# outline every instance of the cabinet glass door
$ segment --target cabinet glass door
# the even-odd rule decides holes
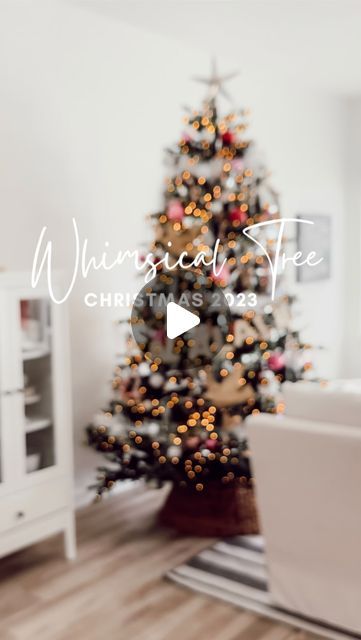
[[[0,487],[3,482],[3,459],[4,453],[3,448],[2,427],[2,398],[0,394]]]
[[[50,302],[45,298],[38,299],[19,299],[18,309],[20,322],[23,385],[24,421],[25,427],[25,473],[34,473],[42,469],[53,466],[55,462],[54,424],[53,403],[51,312]]]
[[[9,306],[9,300],[6,292],[0,289],[0,378],[0,490],[5,483],[6,469],[6,432],[5,428],[6,422],[6,415],[8,410],[9,400],[9,390],[11,387],[11,383],[8,385],[7,377],[9,369],[9,359],[11,355],[11,349],[8,329],[7,314]]]

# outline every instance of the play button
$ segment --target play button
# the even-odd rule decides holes
[[[167,306],[166,314],[167,312],[166,326],[167,338],[174,339],[200,324],[199,316],[185,309],[179,305],[173,302],[169,302]]]
[[[145,285],[139,292],[133,304],[130,322],[134,339],[138,347],[143,353],[146,359],[154,364],[154,370],[162,369],[192,369],[211,363],[224,346],[231,327],[231,317],[229,307],[222,289],[215,284],[212,278],[202,273],[184,269],[178,271],[162,272]]]

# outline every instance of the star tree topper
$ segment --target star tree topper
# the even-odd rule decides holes
[[[234,72],[222,75],[219,74],[217,68],[216,60],[213,58],[211,73],[210,77],[198,77],[200,76],[193,77],[193,80],[208,85],[209,89],[209,99],[214,100],[219,93],[229,100],[231,99],[229,94],[224,87],[224,83],[230,80],[239,75],[239,72]]]

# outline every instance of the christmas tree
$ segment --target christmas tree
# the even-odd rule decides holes
[[[130,332],[126,352],[117,365],[113,382],[113,397],[108,408],[100,413],[88,430],[89,443],[107,457],[109,464],[101,468],[97,490],[100,495],[120,480],[144,478],[160,485],[167,481],[202,493],[212,483],[226,485],[250,479],[249,458],[242,423],[247,415],[262,412],[283,412],[279,393],[281,384],[285,379],[298,380],[309,366],[297,333],[291,329],[291,300],[278,285],[278,298],[272,300],[270,266],[262,247],[266,247],[271,259],[275,250],[277,225],[264,225],[257,229],[257,244],[243,231],[261,222],[276,220],[280,217],[277,195],[268,182],[268,174],[257,155],[254,143],[247,138],[246,114],[242,109],[220,116],[218,109],[219,94],[225,93],[223,83],[233,75],[220,78],[214,68],[211,79],[200,79],[208,84],[208,95],[201,109],[196,111],[188,110],[184,120],[184,129],[178,144],[167,150],[168,172],[161,212],[152,215],[155,236],[151,251],[160,262],[166,251],[175,264],[184,250],[190,263],[199,250],[210,256],[218,240],[218,271],[204,265],[189,270],[178,268],[168,273],[162,264],[157,267],[158,276],[149,282],[152,291],[193,291],[202,286],[212,292],[221,288],[231,306],[223,315],[206,305],[200,312],[202,329],[197,343],[185,335],[170,342],[165,336],[164,313],[152,314],[147,307],[130,324],[145,323],[148,329],[140,348]]]

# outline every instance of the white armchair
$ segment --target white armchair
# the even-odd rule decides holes
[[[292,383],[286,382],[282,388],[284,399],[286,406],[286,415],[321,422],[352,425],[361,427],[361,380],[337,380],[322,384],[307,382]]]
[[[278,416],[263,414],[248,419],[247,424],[256,481],[256,489],[265,544],[271,596],[276,606],[361,635],[361,393],[353,391],[320,389],[304,383],[285,387],[286,406],[293,416]]]

